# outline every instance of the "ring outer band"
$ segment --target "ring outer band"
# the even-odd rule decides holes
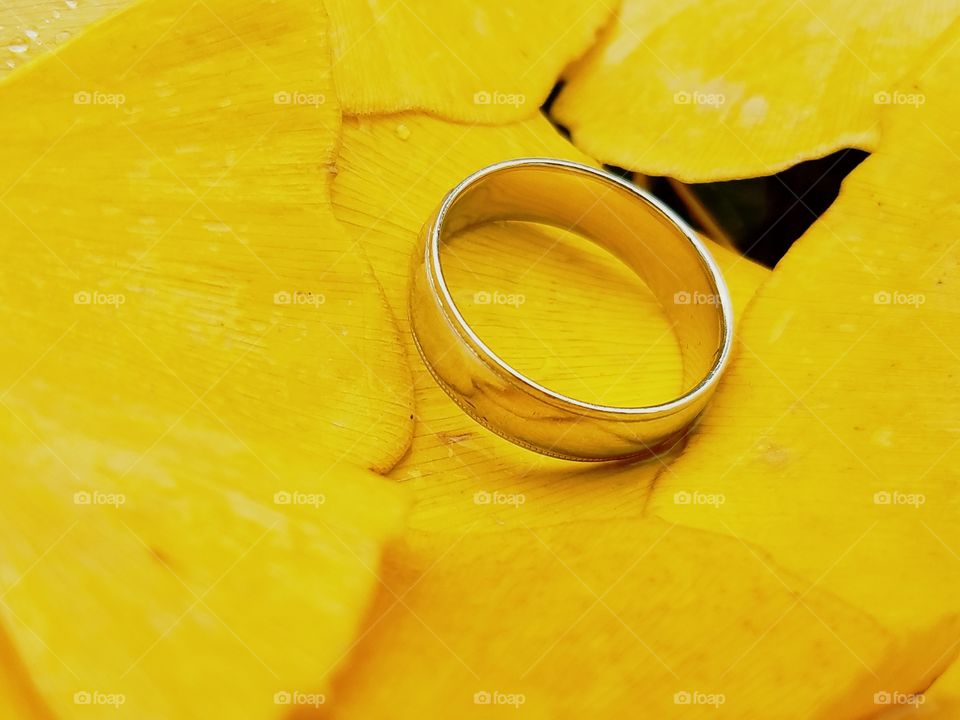
[[[653,458],[669,450],[691,430],[704,409],[730,359],[733,335],[732,303],[718,266],[693,230],[660,201],[635,186],[599,169],[569,161],[550,158],[522,158],[489,165],[469,176],[449,192],[421,229],[413,259],[410,304],[411,328],[419,354],[441,388],[472,419],[508,441],[538,453],[567,460],[598,461]],[[677,242],[689,242],[708,273],[717,298],[717,319],[720,324],[720,339],[711,368],[695,386],[671,401],[647,406],[621,407],[592,404],[557,393],[516,371],[483,342],[461,315],[445,282],[440,260],[440,249],[448,213],[465,191],[494,174],[523,168],[586,174],[620,187],[667,218],[678,232]]]

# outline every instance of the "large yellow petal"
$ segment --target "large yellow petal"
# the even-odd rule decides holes
[[[333,688],[332,718],[482,717],[514,711],[518,701],[524,718],[794,718],[806,720],[865,717],[874,710],[873,691],[891,685],[898,672],[898,648],[876,620],[801,579],[770,573],[775,561],[734,539],[652,520],[641,522],[617,520],[573,522],[535,529],[525,528],[482,534],[409,534],[405,546],[386,557],[385,589],[348,666]],[[501,707],[489,707],[484,693],[496,694]]]
[[[33,680],[13,645],[6,629],[0,626],[0,680],[0,716],[14,720],[53,720],[54,716],[42,699]]]
[[[960,152],[954,70],[960,60],[960,26],[954,26],[911,75],[905,87],[926,95],[923,107],[893,106],[884,117],[883,140],[876,152],[848,177],[838,200],[787,255],[753,301],[740,331],[741,352],[703,424],[703,430],[653,496],[651,512],[671,520],[734,535],[766,549],[785,566],[857,606],[868,608],[888,629],[907,637],[941,628],[917,662],[937,672],[957,653],[960,533],[957,521],[960,449],[958,426],[960,342],[958,239],[960,235]],[[722,493],[727,499],[721,509],[685,501],[699,493]]]
[[[46,703],[62,718],[89,711],[90,716],[143,718],[280,717],[276,693],[323,693],[324,674],[334,669],[351,643],[375,582],[381,542],[399,531],[403,502],[380,478],[360,469],[306,466],[301,457],[234,437],[215,414],[201,409],[182,414],[193,398],[185,391],[171,393],[169,407],[155,400],[116,402],[109,412],[91,413],[85,421],[110,437],[99,442],[80,431],[54,425],[49,402],[35,406],[48,428],[3,410],[5,462],[15,480],[6,490],[11,503],[2,511],[3,618],[26,670]],[[118,712],[110,697],[123,701]]]
[[[23,668],[57,716],[152,718],[280,717],[275,693],[322,691],[322,676],[344,655],[369,599],[383,540],[397,532],[405,504],[394,486],[355,465],[388,469],[405,450],[412,427],[410,377],[389,309],[366,262],[331,213],[328,170],[339,130],[339,112],[325,66],[326,17],[313,0],[264,5],[252,0],[148,0],[89,30],[84,37],[8,78],[0,89],[0,134],[9,139],[0,171],[0,216],[4,262],[0,277],[0,406],[5,492],[0,524],[0,616]]]
[[[822,0],[768,2],[758,6],[736,0],[656,2],[625,0],[617,20],[609,26],[602,40],[572,72],[554,107],[557,118],[571,129],[576,144],[600,160],[650,174],[672,176],[693,182],[767,175],[807,159],[823,156],[843,147],[875,148],[878,137],[878,118],[886,103],[915,103],[924,101],[910,85],[894,89],[894,85],[960,11],[956,0],[917,4],[863,0],[840,3]]]
[[[960,663],[955,663],[941,676],[937,678],[931,687],[919,698],[915,695],[893,696],[895,695],[884,696],[880,699],[889,701],[891,713],[900,710],[906,709],[914,711],[913,716],[919,720],[952,720],[960,715]]]
[[[909,506],[878,508],[893,512],[871,527],[875,486],[843,448],[909,437],[899,457],[892,448],[880,460],[889,481],[954,449],[949,433],[955,377],[943,389],[924,386],[925,368],[896,361],[906,349],[947,368],[946,350],[923,337],[913,309],[884,307],[899,343],[878,335],[861,351],[850,346],[866,305],[868,320],[877,290],[910,294],[918,271],[940,259],[927,283],[957,281],[950,250],[956,231],[932,226],[958,218],[949,183],[958,159],[932,150],[932,136],[916,141],[916,123],[901,109],[903,127],[893,148],[859,170],[837,209],[798,247],[762,293],[772,310],[753,312],[754,324],[720,406],[679,465],[659,478],[665,489],[656,496],[659,511],[718,532],[702,535],[695,529],[665,525],[657,518],[542,524],[536,507],[504,507],[497,519],[518,529],[482,534],[462,519],[457,532],[407,535],[407,544],[386,562],[385,592],[336,690],[335,716],[350,717],[487,713],[491,708],[473,706],[475,692],[524,695],[524,713],[539,717],[628,716],[640,703],[655,717],[693,717],[718,714],[712,705],[676,705],[673,692],[723,693],[725,701],[718,713],[729,717],[863,717],[878,712],[876,693],[921,691],[949,661],[958,626],[948,600],[957,594],[952,578],[931,594],[930,583],[957,560],[931,535],[956,545],[947,523],[950,476],[926,480],[941,506],[924,517],[927,529],[908,519]],[[362,202],[372,202],[377,182],[351,183],[349,162],[343,162],[334,197],[341,218],[347,205],[385,285],[403,265],[380,250],[405,233],[403,215],[392,212],[384,225],[364,226]],[[750,358],[768,357],[784,377],[815,390],[813,412],[832,412],[843,440],[821,431],[820,421]],[[441,516],[463,518],[469,497],[422,520],[423,527],[441,527]],[[945,99],[944,116],[926,120],[948,146],[956,141]],[[414,139],[416,129],[391,117],[379,138]],[[893,437],[871,418],[871,410],[892,402]],[[400,174],[383,178],[399,200],[418,182]],[[842,366],[848,351],[855,365],[819,391],[814,381]],[[938,155],[941,166],[920,182],[929,162],[904,171],[918,156]],[[948,402],[918,416],[903,404],[913,400],[926,410],[937,392]],[[888,367],[908,392],[888,401]],[[764,430],[778,418],[791,424],[767,444]],[[905,177],[917,188],[905,200],[882,188],[901,188]],[[941,288],[936,322],[949,325]],[[949,83],[944,70],[941,87],[927,91],[946,99]],[[928,227],[914,217],[936,209]],[[881,275],[872,281],[857,256]],[[446,154],[431,156],[439,167],[448,163]],[[587,517],[603,517],[584,502]],[[745,452],[746,474],[736,458]],[[349,128],[344,154],[352,152]],[[867,384],[884,377],[884,388]],[[747,531],[733,538],[730,527]]]
[[[375,2],[371,0],[323,0],[331,17],[335,80],[346,113],[369,114],[419,109],[450,119],[499,123],[533,115],[548,95],[564,67],[594,44],[596,32],[609,18],[618,2],[614,0],[565,0],[535,1],[513,4],[489,0],[470,0],[466,2],[438,2],[434,0],[405,0],[394,2]]]
[[[12,382],[75,321],[78,327],[60,343],[94,342],[84,328],[117,345],[115,353],[148,351],[199,394],[213,410],[233,414],[235,430],[288,443],[317,458],[345,455],[357,463],[386,471],[403,454],[409,441],[412,397],[405,357],[385,301],[362,253],[334,218],[329,203],[329,172],[339,132],[339,112],[328,74],[316,58],[293,54],[270,38],[312,43],[322,59],[325,45],[321,18],[298,30],[291,19],[299,8],[244,18],[236,9],[226,23],[222,6],[168,2],[121,14],[77,44],[5,84],[0,132],[17,140],[6,151],[0,177],[0,216],[7,230],[6,313],[17,318],[16,353],[6,357],[2,380]],[[161,41],[146,47],[128,31],[140,18],[145,12]],[[118,308],[100,304],[116,294],[127,301]],[[208,79],[228,75],[229,82]]]
[[[130,3],[131,0],[4,0],[0,5],[0,78],[68,41],[87,25]]]
[[[650,481],[664,464],[585,466],[539,456],[510,444],[473,422],[441,391],[417,355],[408,329],[407,312],[410,256],[420,226],[448,189],[472,171],[492,162],[516,156],[543,155],[585,160],[541,117],[502,127],[467,127],[414,113],[346,121],[334,192],[335,211],[364,246],[403,328],[417,387],[417,422],[412,450],[392,473],[414,491],[417,501],[410,523],[419,528],[499,527],[505,524],[557,522],[575,517],[639,515]],[[468,320],[503,358],[547,386],[588,400],[629,403],[669,398],[681,385],[681,360],[671,329],[651,293],[623,264],[587,241],[567,233],[516,224],[472,231],[454,240],[446,260],[449,281]],[[745,304],[767,271],[713,245],[740,308]],[[475,302],[478,292],[518,298],[523,302],[508,304]],[[490,501],[495,493],[523,496],[523,510]]]

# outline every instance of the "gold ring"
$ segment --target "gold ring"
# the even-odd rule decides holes
[[[667,450],[688,432],[704,409],[730,358],[733,334],[732,302],[718,266],[692,229],[657,199],[616,176],[579,163],[550,158],[523,158],[496,163],[469,176],[448,193],[422,229],[414,259],[410,303],[411,324],[418,351],[441,387],[473,419],[511,442],[543,454],[572,460],[591,461],[652,457]],[[670,401],[650,406],[620,407],[584,402],[556,392],[519,373],[494,353],[465,321],[446,284],[440,253],[441,244],[464,230],[480,224],[509,220],[541,223],[573,231],[607,249],[635,271],[652,290],[674,328],[683,358],[684,392]]]

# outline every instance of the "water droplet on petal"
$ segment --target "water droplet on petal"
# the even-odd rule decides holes
[[[77,0],[65,0],[65,5],[70,9],[76,9],[78,5],[78,4]]]
[[[14,53],[19,54],[25,53],[28,49],[28,45],[24,43],[16,43],[8,46],[9,50]]]

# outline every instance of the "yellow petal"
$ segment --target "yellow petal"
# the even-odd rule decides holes
[[[621,263],[586,240],[544,228],[513,224],[470,231],[452,242],[447,269],[449,282],[468,320],[504,359],[549,387],[586,399],[627,403],[666,399],[682,385],[679,351],[669,326],[649,290]],[[664,468],[659,462],[641,466],[584,466],[539,456],[510,444],[473,422],[441,391],[418,357],[408,330],[404,331],[417,389],[417,427],[412,449],[392,474],[412,488],[418,500],[410,522],[420,529],[549,522],[577,517],[639,514],[649,481]],[[541,117],[502,127],[466,127],[419,114],[346,120],[333,196],[336,212],[364,246],[402,326],[406,329],[410,256],[420,226],[448,189],[479,167],[506,158],[534,155],[586,160]],[[767,272],[750,262],[712,245],[731,286],[737,307],[743,306]],[[485,502],[494,495],[524,497],[524,511],[518,515],[513,505]],[[483,303],[480,293],[517,298],[517,303]]]
[[[382,542],[398,530],[404,503],[396,489],[355,464],[387,470],[405,450],[411,430],[411,384],[395,325],[369,266],[331,213],[328,170],[339,131],[339,112],[323,62],[327,19],[313,0],[264,5],[252,0],[148,1],[88,30],[84,37],[8,78],[0,89],[0,134],[8,139],[0,172],[0,216],[4,262],[0,277],[0,411],[6,500],[0,513],[0,618],[27,672],[56,716],[163,718],[279,717],[275,692],[323,692],[323,676],[346,652],[371,593]]]
[[[124,6],[131,4],[129,0],[7,0],[0,4],[0,80],[14,69],[19,68],[68,41],[89,24]]]
[[[650,174],[677,177],[687,181],[705,181],[765,175],[845,147],[875,148],[879,134],[878,118],[887,103],[923,103],[915,88],[893,86],[956,16],[960,7],[954,0],[921,4],[782,0],[757,6],[732,0],[653,3],[642,0],[625,0],[617,21],[609,26],[603,39],[572,72],[553,109],[559,121],[571,129],[576,144],[599,160]]]
[[[532,115],[547,97],[565,65],[591,47],[598,29],[608,20],[616,4],[613,0],[557,0],[511,4],[487,0],[448,3],[425,0],[377,3],[366,0],[324,0],[331,19],[335,80],[346,113],[369,114],[412,109],[424,110],[446,118],[476,122],[500,122]]]
[[[331,717],[488,717],[497,710],[513,712],[517,702],[524,718],[634,717],[677,718],[701,717],[826,719],[865,717],[874,711],[873,688],[889,684],[900,650],[870,616],[778,569],[772,560],[734,539],[652,520],[642,522],[617,520],[572,522],[536,529],[525,528],[481,534],[409,534],[406,545],[386,559],[385,587],[365,633],[333,690]],[[495,694],[500,708],[488,707],[486,693]],[[832,628],[843,628],[842,640]]]
[[[135,8],[6,83],[0,133],[19,139],[7,149],[0,175],[0,217],[7,229],[8,297],[3,308],[18,324],[2,377],[9,384],[76,322],[57,347],[62,358],[73,344],[115,343],[115,355],[146,353],[199,394],[214,411],[232,413],[236,431],[289,444],[315,457],[348,456],[352,461],[386,471],[403,454],[409,441],[411,393],[405,359],[392,318],[365,259],[334,218],[329,203],[329,172],[339,131],[339,113],[329,78],[313,69],[317,59],[290,55],[289,45],[310,41],[323,56],[324,19],[311,9],[311,27],[296,29],[295,9],[247,19],[233,10],[228,24],[220,7],[168,2]],[[142,16],[164,37],[149,49],[129,33]],[[234,73],[230,83],[208,79]]]
[[[885,696],[881,699],[889,699],[891,706],[895,705],[911,709],[916,708],[915,717],[921,720],[950,720],[960,715],[960,665],[955,660],[950,668],[934,682],[932,686],[920,697],[908,694],[901,696]]]
[[[57,437],[37,437],[40,431],[4,410],[6,463],[19,480],[7,489],[18,512],[4,513],[2,530],[4,591],[2,616],[21,658],[46,703],[61,717],[75,717],[79,705],[92,705],[95,717],[115,717],[118,700],[125,718],[279,717],[276,693],[325,693],[325,678],[351,644],[374,583],[381,542],[399,530],[401,502],[383,480],[357,468],[306,467],[301,458],[234,437],[209,410],[197,410],[180,419],[175,414],[190,403],[186,391],[171,399],[174,410],[151,404],[156,416],[110,425],[95,414],[87,421],[116,438],[99,442],[61,428]],[[163,439],[131,468],[124,467],[171,425]],[[125,403],[118,408],[135,414],[136,405]]]
[[[933,634],[923,654],[903,660],[934,675],[957,651],[960,532],[956,520],[960,438],[958,432],[960,333],[957,250],[960,155],[954,70],[960,58],[957,25],[913,72],[907,86],[927,97],[923,107],[893,106],[884,117],[883,143],[846,180],[837,202],[788,253],[754,300],[740,328],[740,354],[703,423],[703,430],[671,472],[658,486],[650,510],[671,520],[734,535],[767,549],[781,564],[858,607],[868,608],[886,627],[904,637]],[[695,502],[696,494],[722,493],[727,499],[721,510]],[[922,691],[922,684],[897,690]]]
[[[17,652],[5,628],[0,626],[0,679],[0,712],[4,718],[19,720],[53,720],[53,715],[38,693],[34,683]]]
[[[947,600],[957,592],[951,581],[925,601],[931,580],[950,571],[951,553],[917,537],[925,528],[886,517],[887,529],[871,539],[862,509],[873,502],[873,483],[827,432],[750,359],[751,339],[785,375],[805,388],[842,365],[864,302],[872,314],[876,285],[856,255],[882,269],[881,282],[908,283],[939,257],[934,275],[948,285],[957,278],[948,255],[956,230],[921,227],[911,213],[938,211],[936,222],[956,218],[950,184],[956,156],[921,183],[922,167],[903,172],[911,157],[931,153],[931,138],[916,142],[917,129],[902,110],[901,159],[858,182],[849,211],[834,211],[796,248],[763,292],[775,315],[757,312],[722,412],[718,410],[691,449],[692,456],[658,478],[668,489],[656,496],[687,521],[719,531],[708,534],[678,526],[662,539],[666,526],[655,517],[631,523],[609,520],[544,525],[543,501],[503,507],[494,520],[520,529],[479,535],[462,519],[458,531],[407,535],[408,545],[387,561],[386,589],[336,692],[335,713],[341,717],[479,715],[491,708],[473,706],[474,692],[524,697],[524,714],[539,717],[628,716],[640,702],[655,717],[857,717],[877,713],[875,693],[922,689],[949,659],[957,628]],[[414,204],[426,163],[401,154],[416,169],[407,177],[402,170],[365,183],[352,182],[350,161],[334,186],[338,215],[367,230],[363,240],[394,303],[390,277],[401,272],[400,237],[409,237],[403,205]],[[854,433],[874,427],[872,410],[891,394],[887,370],[919,331],[917,318],[898,306],[892,343],[882,334],[851,353],[854,369],[816,393],[817,408],[836,409],[848,445],[865,442]],[[906,367],[893,375],[910,391],[893,401],[893,418],[935,433],[914,450],[915,432],[887,473],[903,477],[918,456],[933,462],[944,450],[955,380],[948,380],[946,400],[927,417],[911,413],[905,403],[934,397],[921,395],[929,368]],[[469,495],[456,506],[434,495],[435,517],[423,520],[424,495],[419,489],[416,520],[425,527],[442,527],[442,518],[468,518]],[[748,453],[769,424],[785,418],[790,426],[776,434],[795,454],[764,446],[759,461]],[[382,134],[346,140],[344,154],[372,158],[376,147],[389,146],[387,125]],[[364,225],[377,187],[397,198],[387,223]],[[680,707],[673,692],[723,694],[720,714],[712,706]],[[946,525],[948,494],[941,492],[939,509],[925,517],[932,530],[956,545]],[[604,478],[582,496],[587,517],[604,517],[588,501],[608,487]],[[920,352],[947,369],[946,351],[923,339]],[[946,101],[937,134],[955,143]],[[917,188],[906,201],[880,188],[900,188],[905,177]],[[803,331],[777,346],[799,312]],[[448,155],[434,153],[431,162],[445,168]],[[750,531],[735,539],[724,524]],[[708,491],[725,503],[701,504]],[[878,192],[886,214],[874,219]],[[870,160],[856,177],[868,173],[880,160]],[[455,147],[456,135],[448,135],[443,147]],[[941,308],[938,325],[951,320]],[[926,233],[914,249],[914,233]],[[498,477],[511,471],[504,460]],[[412,141],[416,131],[398,133]]]

